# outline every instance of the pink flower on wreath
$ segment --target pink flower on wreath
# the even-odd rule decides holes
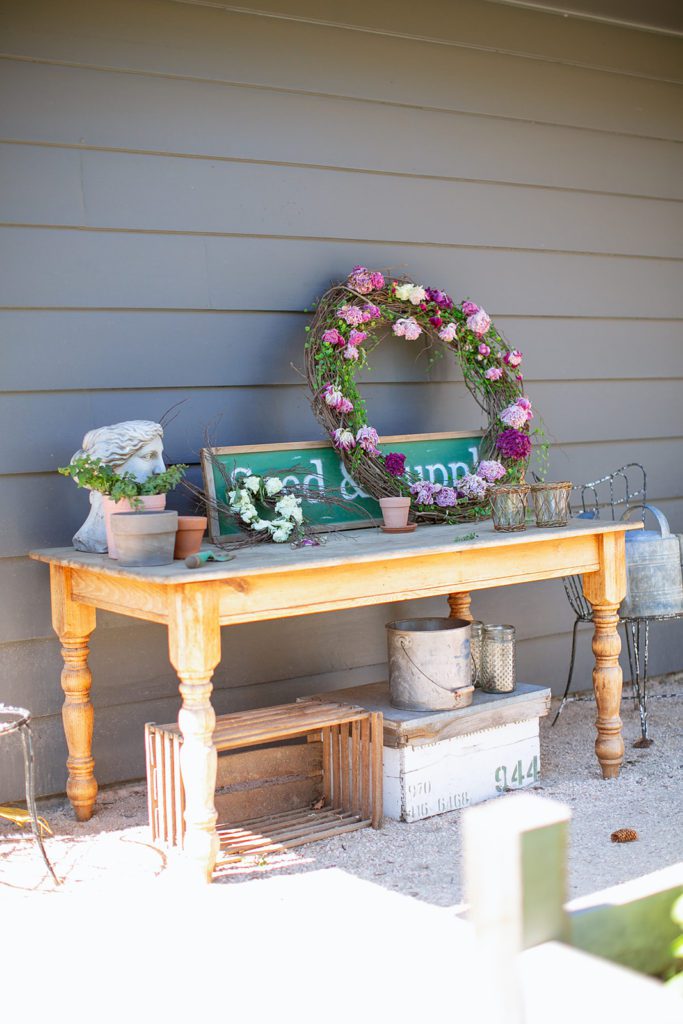
[[[451,342],[455,340],[457,333],[457,323],[451,322],[442,327],[438,332],[438,335],[440,339],[446,342]]]
[[[516,380],[519,382],[522,382],[524,378],[522,373],[518,373],[516,376]]]
[[[352,329],[349,335],[348,342],[349,345],[356,346],[362,344],[367,338],[367,332],[361,331],[356,330],[358,329]]]
[[[415,503],[419,505],[432,505],[436,494],[442,489],[442,485],[434,484],[425,481],[421,481],[412,485],[410,490],[415,499]]]
[[[371,456],[378,456],[380,452],[377,446],[379,439],[377,431],[373,428],[368,426],[364,426],[358,429],[356,436],[356,443]]]
[[[373,278],[376,275],[361,265],[357,265],[353,269],[348,278],[348,283],[351,288],[361,294],[367,294],[375,289],[377,285],[373,283]],[[382,279],[383,284],[383,276],[379,275]]]
[[[322,336],[322,341],[334,345],[345,345],[346,341],[339,331],[335,328],[333,328],[325,331]]]
[[[435,496],[435,502],[438,507],[451,507],[456,505],[458,500],[458,493],[454,488],[446,487],[442,487],[440,491]]]
[[[533,419],[532,403],[530,401],[527,397],[522,397],[517,400],[516,405],[524,410],[526,413],[527,420]]]
[[[329,383],[323,388],[322,393],[325,403],[331,408],[343,414],[353,411],[353,403],[347,398],[343,394],[340,389]]]
[[[348,278],[348,283],[353,289],[361,294],[367,294],[374,290],[379,290],[383,288],[385,284],[384,276],[380,272],[374,271],[370,271],[365,267],[358,265],[353,268]]]
[[[359,361],[359,352],[357,347],[352,344],[348,344],[342,351],[342,355],[346,360],[353,361]]]
[[[458,479],[457,484],[457,488],[460,495],[470,500],[482,500],[486,495],[489,486],[486,480],[478,475],[468,474]]]
[[[351,304],[345,304],[337,310],[337,316],[344,321],[350,326],[355,326],[361,324],[367,319],[364,315],[363,310],[358,306]]]
[[[503,357],[503,361],[510,366],[514,368],[520,365],[522,361],[522,354],[519,350],[511,350],[505,353]]]
[[[493,483],[498,480],[503,478],[506,474],[506,468],[497,460],[486,460],[479,463],[476,469],[476,475],[480,477],[488,483]]]
[[[396,452],[389,452],[385,458],[385,468],[390,475],[397,477],[402,476],[405,471],[405,466],[406,458],[405,454]]]
[[[349,428],[337,428],[331,435],[334,446],[340,450],[345,451],[349,451],[355,447],[355,435]]]
[[[367,304],[364,310],[364,322],[371,320],[379,319],[381,316],[381,312],[378,306],[374,304]]]
[[[491,321],[486,311],[480,308],[477,312],[470,315],[467,319],[467,328],[471,331],[478,337],[482,337],[490,327]]]
[[[480,311],[480,307],[474,303],[466,299],[461,305],[462,313],[467,317],[474,315]]]
[[[408,340],[416,340],[422,332],[422,328],[413,317],[399,319],[394,325],[392,329],[394,334],[400,337],[404,337]]]
[[[503,370],[499,367],[490,367],[484,374],[485,378],[491,381],[496,381],[500,379],[503,375]]]
[[[429,322],[436,328],[440,328],[443,324],[443,319],[439,315],[435,315],[429,318]]]
[[[499,416],[500,420],[508,427],[518,430],[525,426],[528,421],[527,410],[515,403],[502,410]]]
[[[513,461],[524,460],[531,454],[531,440],[527,434],[514,429],[508,429],[499,434],[495,443],[498,450],[504,458]]]
[[[490,355],[491,349],[487,344],[483,342],[479,344],[478,349],[479,354],[485,357]]]

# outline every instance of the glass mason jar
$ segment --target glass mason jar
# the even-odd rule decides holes
[[[481,672],[481,654],[482,642],[483,622],[474,619],[471,623],[471,631],[470,638],[472,665],[472,683],[476,686],[480,686]]]
[[[516,684],[515,629],[512,625],[484,625],[482,633],[481,665],[480,686],[483,691],[494,693],[512,692]]]
[[[572,487],[571,482],[561,482],[557,483],[540,483],[531,485],[532,498],[537,526],[543,528],[562,527],[567,525],[570,513],[569,498]]]
[[[529,491],[529,485],[523,484],[499,485],[492,488],[490,494],[490,499],[494,529],[499,531],[508,532],[520,531],[526,529],[526,504]]]

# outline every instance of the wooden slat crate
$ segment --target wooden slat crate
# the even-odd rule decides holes
[[[216,799],[222,863],[251,854],[266,854],[369,826],[380,828],[382,820],[382,715],[349,704],[306,700],[296,703],[218,716],[213,738],[218,754]],[[181,736],[177,724],[145,726],[149,818],[154,842],[182,847],[184,832],[184,793],[180,769]]]

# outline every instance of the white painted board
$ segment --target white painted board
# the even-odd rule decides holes
[[[540,777],[540,754],[538,717],[429,744],[399,748],[383,747],[384,791],[384,815],[392,819],[410,822],[473,805],[494,797],[534,785]]]

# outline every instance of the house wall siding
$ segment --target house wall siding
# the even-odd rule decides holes
[[[29,705],[36,716],[41,793],[62,792],[65,784],[58,647],[51,633],[46,570],[25,557],[31,547],[66,544],[86,514],[87,497],[55,474],[91,427],[128,418],[157,418],[180,401],[165,441],[169,460],[191,462],[194,480],[205,429],[223,444],[311,440],[320,435],[298,375],[307,304],[357,262],[391,269],[483,302],[505,334],[525,352],[526,382],[553,441],[551,476],[583,481],[634,459],[647,466],[650,496],[683,532],[682,383],[683,43],[671,37],[474,0],[421,4],[419,25],[407,0],[392,3],[390,23],[380,5],[302,0],[245,0],[239,5],[148,0],[5,0],[0,11],[0,237],[5,255],[0,283],[0,602],[1,699]],[[217,711],[247,707],[383,677],[385,621],[402,613],[438,614],[444,602],[425,601],[223,630],[224,659],[215,676]],[[142,775],[142,724],[175,718],[179,700],[161,629],[102,612],[92,646],[97,774],[101,784]],[[385,433],[479,428],[479,415],[454,367],[444,360],[431,371],[397,342],[385,342],[363,384],[373,422]],[[522,678],[563,688],[572,619],[559,581],[476,595],[477,616],[517,624]],[[683,668],[683,645],[674,628],[657,627],[652,650],[655,673]],[[3,752],[2,799],[21,794],[20,760]],[[576,683],[590,685],[590,644],[582,635]]]

